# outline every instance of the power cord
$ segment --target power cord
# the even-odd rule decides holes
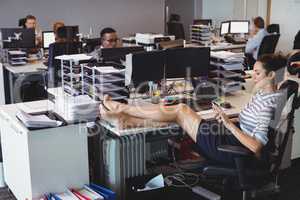
[[[192,173],[176,173],[178,174],[171,175],[164,178],[165,183],[166,183],[170,186],[176,187],[179,188],[188,188],[192,189],[192,187],[198,184],[200,180],[199,175]]]

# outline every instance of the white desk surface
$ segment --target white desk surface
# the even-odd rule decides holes
[[[251,90],[250,85],[248,80],[245,84],[245,86],[246,90],[242,90],[231,94],[232,95],[227,95],[224,100],[228,102],[232,105],[232,108],[223,110],[230,116],[235,116],[239,114],[241,110],[244,106],[249,100],[251,96]],[[178,127],[177,125],[171,124],[170,126],[157,128],[158,127],[152,127],[136,128],[124,130],[121,130],[108,124],[107,122],[100,122],[101,126],[102,125],[109,130],[117,135],[125,135],[143,132],[149,132],[155,130],[162,130],[170,128]],[[204,119],[209,120],[213,119],[215,114],[214,114],[212,110],[208,110],[204,111],[201,111],[197,113]],[[55,97],[63,95],[63,91],[61,87],[57,87],[59,88],[52,88],[48,89],[48,93],[49,93],[55,96]]]
[[[225,113],[229,116],[233,117],[238,115],[244,106],[249,100],[252,94],[245,91],[240,91],[233,94],[226,97],[225,96],[225,101],[230,102],[230,103],[233,107],[229,109],[224,109]],[[157,128],[155,127],[150,127],[138,128],[126,129],[122,130],[110,125],[106,122],[101,120],[100,124],[115,134],[119,136],[124,135],[139,133],[143,132],[147,132],[163,130],[178,127],[178,125],[176,124],[170,124],[169,126]],[[210,120],[214,119],[215,113],[211,110],[204,110],[206,111],[201,111],[197,113],[203,118],[201,119]]]
[[[46,70],[47,68],[48,67],[44,65],[42,61],[37,61],[33,63],[29,63],[25,65],[19,66],[11,66],[10,64],[6,63],[3,64],[7,70],[14,74],[32,73],[35,73],[41,71],[40,69]]]

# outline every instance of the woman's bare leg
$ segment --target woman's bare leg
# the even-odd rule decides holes
[[[125,129],[143,127],[161,127],[169,125],[167,124],[169,123],[161,122],[157,122],[152,120],[146,119],[137,118],[123,113],[115,114],[107,114],[102,112],[101,114],[101,118],[105,120],[107,120],[117,127],[119,129]]]
[[[178,123],[185,132],[196,142],[198,129],[199,125],[201,121],[201,117],[194,112],[191,108],[184,104],[180,104],[173,106],[154,105],[138,106],[132,106],[113,101],[108,98],[104,98],[104,103],[111,111],[109,112],[116,113],[123,113],[136,118],[153,120],[159,122],[174,122]]]

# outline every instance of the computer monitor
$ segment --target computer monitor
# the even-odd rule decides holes
[[[221,24],[220,31],[220,35],[223,36],[229,33],[230,22],[226,21],[228,22],[222,22]]]
[[[193,19],[193,24],[196,25],[212,25],[212,19],[195,19],[194,21]]]
[[[14,28],[1,28],[1,32],[2,38],[1,37],[3,44],[3,48],[35,48],[35,31],[34,29]]]
[[[209,69],[210,63],[210,48],[206,47],[200,47],[198,48],[184,48],[170,49],[166,50],[166,65],[165,74],[166,78],[185,78],[188,76],[195,77],[208,76]]]
[[[84,38],[82,39],[83,45],[83,49],[85,53],[90,53],[94,51],[96,47],[101,45],[101,38]]]
[[[139,52],[143,52],[145,51],[143,47],[141,46],[135,46],[131,47],[127,47],[109,48],[102,48],[101,51],[101,56],[104,61],[116,61],[125,60],[125,57],[127,54]]]
[[[42,34],[43,47],[44,49],[48,49],[50,44],[55,42],[55,35],[53,31],[43,31]]]
[[[146,86],[145,84],[149,81],[159,81],[163,79],[164,77],[165,54],[165,52],[163,51],[152,51],[150,52],[140,52],[132,54],[132,66],[131,81],[134,85],[136,89],[137,88],[142,87],[142,85]]]
[[[249,28],[250,22],[246,20],[238,20],[234,21],[230,21],[230,28],[229,33],[234,34],[241,34],[245,33],[243,34],[249,33]]]

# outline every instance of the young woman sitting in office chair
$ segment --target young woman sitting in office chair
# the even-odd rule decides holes
[[[277,101],[283,94],[276,89],[275,76],[276,71],[286,66],[286,59],[280,55],[265,55],[258,60],[254,67],[253,80],[255,84],[254,88],[255,92],[249,103],[244,107],[239,116],[239,125],[237,125],[217,106],[213,104],[213,109],[218,123],[204,120],[188,106],[184,104],[180,104],[172,106],[153,105],[145,106],[133,106],[127,105],[113,101],[106,95],[103,103],[100,107],[100,111],[103,117],[112,118],[124,123],[137,124],[147,120],[166,123],[175,122],[179,124],[182,128],[197,144],[201,155],[210,160],[224,164],[234,165],[233,158],[228,154],[217,151],[217,146],[222,145],[237,145],[246,147],[254,153],[259,158],[264,159],[265,148],[262,148],[268,143],[268,133],[269,125],[274,116],[274,112],[276,108]]]

